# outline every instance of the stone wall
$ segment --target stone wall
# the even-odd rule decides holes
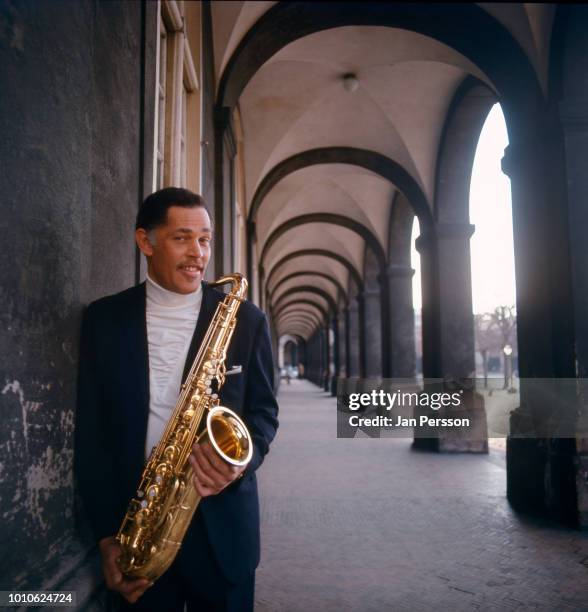
[[[2,196],[0,231],[4,256],[0,260],[1,293],[0,376],[2,425],[0,429],[0,549],[1,589],[71,588],[78,591],[78,603],[90,598],[99,578],[91,541],[85,534],[83,517],[76,509],[72,471],[77,349],[81,316],[84,306],[97,297],[124,289],[135,282],[138,272],[132,229],[137,208],[150,184],[154,95],[143,96],[143,91],[154,91],[156,3],[10,0],[0,3],[0,192]]]

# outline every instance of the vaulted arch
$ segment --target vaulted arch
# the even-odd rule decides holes
[[[306,306],[301,304],[294,304],[283,310],[281,310],[279,315],[274,318],[277,321],[285,317],[290,315],[303,316],[318,326],[323,325],[323,319],[319,316],[315,310],[312,310]]]
[[[256,217],[266,195],[285,177],[294,172],[304,168],[322,164],[346,164],[358,166],[371,171],[388,180],[404,193],[424,226],[430,224],[432,220],[430,209],[422,189],[414,179],[400,164],[378,152],[352,147],[342,147],[325,147],[307,151],[297,154],[279,163],[267,173],[259,185],[253,197],[248,215],[249,227],[255,222]]]
[[[289,321],[278,324],[278,325],[282,330],[286,330],[294,328],[301,328],[305,330],[309,335],[313,333],[316,327],[307,321],[301,320],[292,320],[294,321]]]
[[[301,271],[289,274],[276,283],[276,285],[270,290],[268,296],[270,300],[281,285],[294,278],[311,276],[325,279],[333,284],[337,290],[337,295],[347,301],[347,295],[345,290],[337,279],[325,273],[313,271]],[[265,285],[269,287],[269,283]]]
[[[326,309],[319,303],[313,300],[305,298],[296,298],[284,304],[280,304],[278,308],[270,308],[271,311],[274,318],[279,316],[280,313],[290,306],[299,304],[303,304],[314,308],[321,314],[324,326],[328,321],[328,313]]]
[[[300,314],[292,313],[288,313],[283,315],[276,319],[276,326],[282,326],[285,324],[295,322],[301,322],[306,324],[312,327],[313,329],[317,327],[317,324],[315,320]]]
[[[363,282],[360,274],[353,264],[344,257],[337,253],[324,249],[304,249],[295,251],[286,255],[273,265],[267,277],[267,285],[269,286],[270,282],[282,265],[298,257],[309,255],[319,257],[326,257],[338,262],[346,268],[355,284],[360,290],[363,286]]]
[[[523,50],[507,29],[482,8],[474,3],[447,3],[431,4],[368,2],[346,2],[344,11],[334,2],[299,2],[293,3],[278,3],[266,12],[245,35],[230,59],[220,80],[217,101],[218,106],[233,108],[244,88],[259,68],[281,49],[293,41],[316,32],[349,25],[384,26],[409,30],[432,38],[456,50],[474,63],[490,78],[502,95],[519,99],[523,106],[525,101],[542,99],[540,86],[534,70]],[[463,31],[476,31],[476,36],[464,36]]]
[[[301,285],[303,286],[294,287],[285,291],[274,304],[277,309],[283,300],[292,295],[299,293],[308,293],[315,294],[323,298],[327,303],[331,312],[335,313],[337,309],[337,306],[331,295],[322,289],[309,285]]]
[[[268,251],[275,242],[288,231],[299,226],[312,223],[330,223],[350,230],[362,237],[365,241],[374,251],[382,269],[385,267],[386,260],[386,256],[384,251],[376,236],[364,225],[354,220],[339,214],[329,213],[312,213],[292,218],[277,227],[267,238],[264,244],[260,255],[259,262],[260,267],[262,267]]]
[[[460,223],[467,222],[469,215],[469,194],[472,170],[476,149],[484,123],[492,106],[498,101],[495,93],[477,79],[470,77],[464,80],[453,97],[446,118],[440,140],[437,161],[435,199],[434,205],[435,217],[441,223]],[[422,231],[426,232],[427,228],[421,225]]]
[[[289,334],[287,335],[297,334],[306,340],[312,336],[314,332],[314,328],[311,328],[306,325],[302,323],[293,323],[290,325],[285,327],[282,331],[278,332],[280,334]]]
[[[307,326],[300,323],[296,323],[283,329],[283,333],[291,334],[297,332],[307,337],[311,337],[313,330]]]
[[[275,318],[276,322],[281,322],[288,319],[295,318],[303,319],[318,326],[322,325],[319,317],[314,313],[307,311],[300,310],[300,307],[295,310],[288,310],[279,314],[279,316]]]

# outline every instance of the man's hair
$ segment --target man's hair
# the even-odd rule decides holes
[[[153,193],[146,198],[140,207],[136,220],[136,229],[142,228],[147,231],[150,231],[166,222],[167,214],[168,209],[173,206],[178,206],[187,208],[200,207],[204,208],[210,217],[210,213],[202,197],[195,193],[183,188],[171,187],[167,187]]]

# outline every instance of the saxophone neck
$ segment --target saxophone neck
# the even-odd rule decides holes
[[[230,283],[232,286],[230,294],[233,299],[245,300],[248,286],[248,282],[242,274],[238,273],[233,273],[225,275],[209,284],[212,287],[218,287]]]

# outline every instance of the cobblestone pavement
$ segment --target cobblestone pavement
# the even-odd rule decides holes
[[[257,575],[256,612],[372,611],[549,610],[588,610],[588,535],[515,515],[507,503],[504,452],[494,450],[487,456],[432,454],[412,451],[409,439],[336,439],[335,400],[308,382],[295,380],[290,386],[283,384],[280,391],[281,425],[267,460],[259,471],[262,506],[262,559]]]

